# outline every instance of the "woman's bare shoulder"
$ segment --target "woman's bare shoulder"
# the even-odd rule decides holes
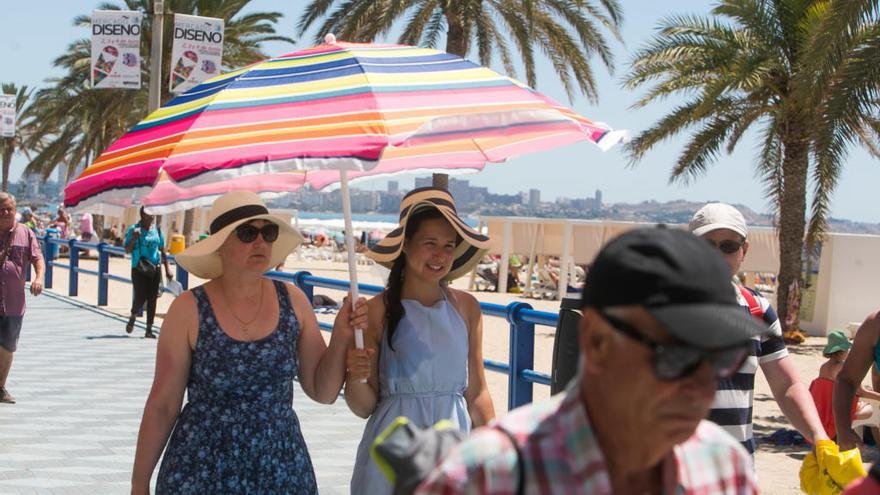
[[[480,303],[471,293],[450,287],[446,290],[450,299],[458,309],[460,313],[467,315],[471,318],[480,316],[481,314]]]
[[[294,284],[289,282],[282,282],[292,303],[306,303],[311,306],[311,301],[309,301],[304,291]]]
[[[166,315],[165,319],[186,317],[188,315],[196,315],[198,310],[196,297],[192,290],[187,290],[178,295],[172,302]]]
[[[384,311],[385,307],[385,301],[384,299],[385,291],[383,291],[367,299],[368,311],[372,312],[375,311]]]
[[[868,315],[860,326],[857,332],[856,337],[857,340],[862,340],[867,336],[871,337],[871,341],[876,341],[880,336],[880,309]],[[861,335],[862,339],[858,339]]]
[[[186,334],[189,341],[194,342],[198,332],[199,321],[197,300],[191,289],[182,293],[173,300],[163,320],[162,332],[170,332],[174,333],[181,332]]]

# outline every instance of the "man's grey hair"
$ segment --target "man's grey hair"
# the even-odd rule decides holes
[[[13,204],[17,204],[15,196],[9,193],[5,192],[0,192],[0,202],[5,202],[8,200],[12,202]]]

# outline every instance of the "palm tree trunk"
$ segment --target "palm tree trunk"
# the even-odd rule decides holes
[[[2,192],[8,192],[8,183],[11,161],[14,150],[13,138],[8,138],[4,139],[5,146],[3,147],[2,162]]]
[[[447,37],[446,52],[457,55],[464,58],[467,50],[468,41],[465,37],[464,28],[462,24],[460,15],[453,8],[454,2],[450,1],[445,8],[445,12],[447,23]],[[435,173],[433,176],[433,185],[448,190],[448,174],[443,174]]]
[[[192,232],[194,221],[194,209],[187,209],[185,212],[182,235],[184,236],[186,246],[190,246],[193,240],[192,237]]]
[[[457,2],[449,2],[445,8],[445,13],[447,24],[447,39],[446,52],[457,55],[464,58],[467,50],[468,41],[465,37],[464,28],[459,13],[455,11],[454,7]]]
[[[777,294],[777,308],[779,319],[785,331],[799,330],[799,321],[798,310],[800,303],[800,291],[802,271],[802,258],[806,221],[806,193],[809,158],[809,149],[806,126],[799,122],[794,122],[789,124],[786,134],[783,163],[783,191],[780,199],[779,214],[780,267]]]

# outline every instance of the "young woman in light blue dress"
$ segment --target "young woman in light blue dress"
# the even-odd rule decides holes
[[[345,396],[349,408],[360,417],[369,418],[359,447],[351,484],[351,493],[375,495],[390,494],[393,488],[370,457],[370,447],[377,436],[398,416],[406,416],[415,426],[428,427],[441,420],[449,420],[463,431],[485,424],[495,416],[484,373],[482,354],[482,317],[478,301],[471,294],[448,287],[447,282],[469,272],[488,249],[488,238],[472,229],[457,217],[452,197],[447,191],[435,188],[421,188],[410,192],[401,202],[400,226],[370,250],[368,256],[391,270],[386,290],[368,301],[368,328],[364,330],[365,349],[348,351]]]

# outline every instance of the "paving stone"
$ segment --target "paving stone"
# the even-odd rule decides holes
[[[30,297],[18,349],[7,385],[18,404],[0,404],[0,495],[37,495],[124,494],[130,491],[129,480],[141,415],[152,381],[155,359],[156,341],[125,335],[120,319],[82,308],[50,293],[37,298]],[[320,493],[333,495],[347,493],[357,447],[365,422],[348,411],[343,399],[330,406],[315,403],[295,384],[295,407],[315,467]]]

